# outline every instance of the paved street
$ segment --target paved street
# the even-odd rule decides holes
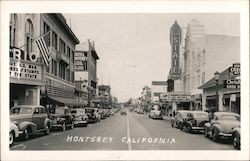
[[[63,132],[51,132],[49,136],[40,135],[34,136],[30,139],[26,141],[16,141],[11,149],[14,150],[234,150],[233,145],[222,140],[218,144],[209,139],[205,138],[203,134],[190,134],[171,127],[169,120],[156,120],[150,119],[147,115],[139,114],[132,112],[128,112],[128,114],[122,116],[118,113],[95,124],[90,124],[86,127],[76,127],[70,131],[70,129]]]

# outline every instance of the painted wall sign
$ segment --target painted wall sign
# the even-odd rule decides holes
[[[17,78],[21,79],[20,78],[36,80],[41,80],[41,74],[42,70],[41,65],[36,65],[32,63],[24,62],[26,63],[17,61],[10,60],[9,67],[9,69],[10,77]]]
[[[171,79],[175,80],[180,79],[180,53],[181,35],[181,29],[179,25],[178,25],[176,21],[175,22],[172,26],[170,30],[170,34],[171,52],[171,64],[170,75],[170,79]]]
[[[231,89],[240,89],[240,86],[241,82],[240,84],[241,80],[239,79],[227,79],[229,80],[224,80],[224,88]]]
[[[168,100],[171,102],[187,102],[191,100],[191,94],[189,93],[173,92],[169,92],[171,93],[168,93]]]
[[[229,76],[232,77],[236,76],[240,76],[240,63],[236,63],[232,65],[229,69]]]
[[[80,52],[76,52],[75,55],[75,63],[74,65],[75,71],[79,72],[77,71],[86,71],[87,69],[87,57],[83,54],[85,53]]]

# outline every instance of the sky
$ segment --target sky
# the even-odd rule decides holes
[[[195,19],[205,26],[205,34],[219,34],[235,36],[240,36],[240,14],[224,13],[151,13],[97,13],[95,14],[64,14],[68,24],[80,41],[82,43],[89,39],[95,42],[95,48],[99,58],[97,65],[97,76],[99,80],[99,85],[103,84],[111,86],[111,94],[118,98],[119,103],[126,101],[130,98],[139,98],[143,88],[146,85],[150,87],[152,81],[166,81],[169,74],[171,53],[169,37],[171,27],[176,19],[179,26],[185,28],[190,20]]]

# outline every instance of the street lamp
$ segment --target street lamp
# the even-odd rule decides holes
[[[217,70],[214,74],[214,78],[216,82],[216,98],[215,111],[218,111],[218,107],[219,109],[218,104],[218,99],[219,101],[218,96],[218,83],[220,74]]]

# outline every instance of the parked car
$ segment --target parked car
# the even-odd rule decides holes
[[[18,129],[18,126],[11,121],[10,120],[9,129],[9,146],[12,146],[15,140],[15,139],[19,137],[19,133],[20,133]]]
[[[85,111],[88,116],[89,120],[90,121],[97,122],[101,120],[101,116],[97,108],[90,107],[86,107],[88,108],[85,108]]]
[[[232,135],[233,145],[235,149],[241,149],[241,130],[240,125],[239,127],[235,127],[232,132]]]
[[[209,122],[209,116],[207,112],[203,111],[191,111],[187,113],[187,117],[185,118],[184,118],[182,123],[180,123],[180,128],[181,130],[184,129],[191,133],[194,131],[204,131],[204,124],[207,122]]]
[[[76,109],[71,109],[71,111],[70,111],[73,117],[74,126],[87,126],[88,122],[88,117],[86,113],[85,114],[85,109],[82,109],[78,108]]]
[[[148,118],[154,118],[152,119],[158,118],[159,119],[163,119],[163,116],[159,106],[158,105],[154,105],[152,110],[150,110],[150,112],[148,116],[150,117]]]
[[[29,139],[29,136],[35,134],[36,134],[39,132],[45,132],[43,133],[48,134],[50,133],[51,123],[46,112],[44,107],[39,105],[20,105],[13,107],[10,111],[10,119],[18,128],[20,134],[21,132],[21,137],[26,140]]]
[[[107,113],[106,109],[99,109],[99,113],[101,117],[101,119],[105,119],[107,117]]]
[[[55,129],[62,129],[60,130],[65,131],[69,126],[72,130],[74,127],[73,116],[70,112],[70,108],[66,106],[60,106],[50,109],[50,113],[49,117],[52,121],[52,128]]]
[[[174,127],[180,128],[181,123],[182,125],[183,119],[187,118],[187,113],[191,111],[185,110],[180,110],[176,112],[175,116],[171,118],[171,126]]]
[[[125,108],[122,108],[120,112],[121,115],[127,115],[127,112]]]
[[[208,137],[212,137],[214,141],[216,141],[220,138],[231,138],[232,136],[232,129],[239,126],[240,124],[240,117],[238,114],[230,112],[215,112],[213,116],[213,119],[209,122],[205,123],[205,136]]]

